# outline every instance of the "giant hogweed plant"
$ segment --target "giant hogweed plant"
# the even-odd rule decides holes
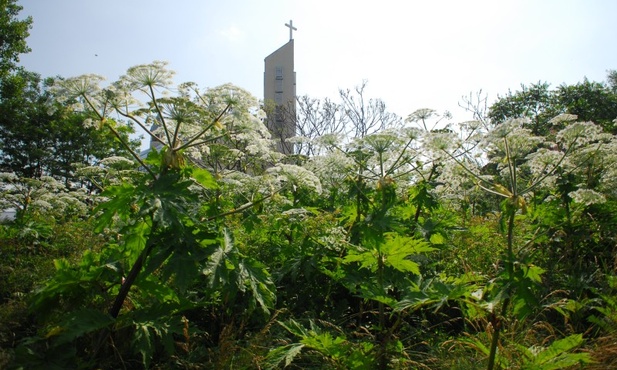
[[[349,366],[353,368],[387,368],[397,361],[406,362],[403,345],[397,334],[408,312],[427,305],[437,308],[449,299],[457,299],[467,293],[456,289],[464,284],[439,284],[437,279],[433,280],[440,288],[431,288],[427,282],[421,287],[421,260],[425,260],[425,255],[435,250],[433,243],[443,239],[435,229],[425,234],[417,231],[430,222],[430,213],[437,205],[428,190],[435,168],[431,162],[423,169],[420,142],[422,131],[414,128],[392,128],[350,141],[345,144],[328,137],[320,139],[328,155],[310,159],[307,166],[316,168],[317,172],[332,189],[325,187],[324,192],[337,192],[339,197],[342,189],[347,189],[348,195],[339,210],[341,223],[347,231],[346,246],[336,255],[324,255],[321,262],[322,272],[347,288],[349,292],[368,302],[363,310],[374,318],[364,323],[359,312],[358,327],[368,327],[373,341],[355,343],[342,336],[334,337],[327,333],[316,335],[313,331],[291,330],[299,325],[294,322],[281,322],[282,326],[301,341],[272,350],[269,356],[272,364],[289,363],[305,349],[318,352],[337,366]],[[321,170],[316,163],[334,163],[339,174]],[[365,361],[367,357],[373,357],[372,361]],[[418,293],[422,290],[421,299]]]
[[[540,137],[532,136],[530,130],[524,128],[524,120],[513,119],[496,126],[485,134],[483,143],[487,160],[496,164],[497,176],[491,178],[468,164],[475,162],[465,159],[468,152],[458,153],[443,145],[442,151],[468,175],[477,188],[504,199],[501,203],[501,227],[505,235],[505,249],[497,266],[503,266],[496,277],[482,290],[480,305],[485,307],[489,314],[491,341],[488,347],[474,340],[467,341],[488,356],[487,369],[509,367],[508,361],[498,354],[500,335],[505,323],[512,316],[522,319],[539,307],[539,300],[534,293],[534,287],[542,281],[543,269],[533,263],[529,250],[533,239],[522,245],[516,245],[516,218],[524,216],[533,204],[529,204],[532,193],[554,182],[558,174],[575,171],[597,154],[598,146],[607,139],[602,135],[590,135],[591,123],[571,123],[556,135],[556,143],[547,143]],[[554,344],[539,355],[531,356],[528,350],[523,351],[523,358],[529,358],[529,366],[540,364],[539,357],[548,368],[562,368],[579,362],[589,362],[589,356],[569,352],[582,344],[582,338],[572,336]],[[575,196],[597,194],[592,190],[586,189],[571,194]],[[571,121],[576,117],[559,117]]]
[[[16,213],[17,222],[27,221],[28,216],[45,215],[54,219],[61,220],[84,216],[88,210],[87,202],[88,196],[84,190],[70,191],[65,184],[49,176],[44,176],[38,179],[19,177],[12,173],[0,173],[0,209],[13,209]]]
[[[98,181],[105,201],[95,209],[96,232],[115,230],[116,237],[101,251],[87,251],[79,266],[72,266],[65,260],[56,261],[57,276],[33,296],[32,310],[46,320],[44,332],[26,342],[20,351],[22,362],[32,367],[55,361],[66,361],[63,366],[90,366],[108,354],[113,354],[117,363],[124,363],[123,354],[139,355],[143,366],[147,368],[160,342],[167,353],[174,353],[174,338],[184,338],[186,351],[189,344],[188,322],[180,316],[184,310],[207,304],[224,304],[230,308],[238,296],[248,297],[250,307],[266,313],[274,304],[274,287],[265,266],[240,252],[221,220],[224,216],[242,211],[256,204],[251,200],[229,210],[217,181],[225,174],[246,170],[249,161],[277,161],[281,156],[270,150],[267,131],[261,122],[256,100],[243,90],[230,85],[201,92],[194,84],[183,84],[176,91],[172,84],[173,73],[161,62],[131,67],[121,79],[105,88],[100,87],[101,77],[89,75],[58,81],[54,87],[56,99],[71,102],[90,117],[83,123],[110,131],[122,140],[117,131],[118,117],[140,126],[158,145],[160,151],[154,147],[146,159],[131,151],[141,170],[133,174],[131,181]],[[202,293],[189,290],[197,279],[206,280]],[[227,146],[225,154],[209,157],[210,148]],[[261,202],[282,189],[272,187],[257,200]],[[63,359],[54,357],[60,347],[74,355]],[[286,187],[286,181],[266,181]],[[284,178],[284,172],[275,170],[276,176]]]

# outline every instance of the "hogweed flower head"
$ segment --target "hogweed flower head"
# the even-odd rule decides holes
[[[175,72],[166,68],[168,63],[161,61],[155,61],[149,64],[145,64],[134,66],[128,69],[126,75],[121,78],[121,80],[125,81],[128,86],[136,90],[141,90],[145,88],[166,88],[172,84]]]
[[[99,163],[100,165],[117,169],[129,169],[134,167],[135,163],[132,161],[124,157],[118,156],[111,156],[113,157],[109,157],[102,159]]]
[[[567,124],[575,121],[579,117],[576,115],[564,113],[558,115],[554,117],[547,122],[551,123],[554,126],[560,125],[564,123]]]
[[[593,142],[601,141],[611,137],[611,135],[604,134],[602,128],[592,122],[575,122],[568,125],[557,133],[556,140],[563,148],[569,148],[573,146],[580,147],[587,145]]]
[[[486,149],[493,152],[497,156],[493,160],[501,161],[505,156],[509,156],[509,160],[517,158],[522,158],[534,151],[544,142],[544,138],[532,135],[531,130],[523,127],[529,120],[525,118],[519,119],[510,119],[498,125],[485,135],[484,145]]]
[[[334,133],[329,134],[323,135],[315,139],[315,144],[322,147],[329,148],[336,147],[340,145],[341,145],[342,139],[341,135]]]
[[[411,122],[413,123],[421,121],[426,120],[435,116],[436,116],[437,112],[436,110],[428,108],[422,108],[415,111],[408,115],[408,117],[404,120],[407,122]]]
[[[98,94],[101,90],[100,84],[106,79],[100,75],[92,74],[87,74],[79,76],[63,79],[56,79],[50,90],[56,97],[59,102],[63,102],[69,99],[74,99],[80,97],[92,97]]]
[[[568,193],[568,195],[574,202],[582,204],[588,206],[594,204],[600,204],[605,202],[606,198],[602,194],[590,189],[578,189],[578,190]]]
[[[365,146],[379,154],[382,154],[389,150],[399,141],[399,137],[394,131],[390,130],[384,130],[377,133],[371,134],[361,139],[362,146]]]
[[[100,85],[104,78],[101,76],[93,74],[89,74],[65,79],[56,79],[49,90],[53,100],[61,104],[71,103],[71,108],[75,111],[93,110],[99,117],[103,116],[106,104],[106,100],[102,92]],[[49,106],[48,113],[54,114],[55,108],[52,102]]]
[[[516,118],[514,119],[509,119],[497,125],[490,131],[488,135],[492,138],[497,139],[502,139],[507,137],[511,135],[521,129],[530,122],[528,118]]]
[[[278,164],[277,166],[269,168],[267,172],[271,174],[276,175],[279,181],[289,182],[294,186],[311,189],[321,195],[322,188],[319,178],[312,172],[302,167],[294,165],[284,164]]]

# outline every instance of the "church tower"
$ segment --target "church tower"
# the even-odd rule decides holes
[[[285,154],[294,154],[294,144],[286,142],[286,139],[296,136],[296,74],[294,70],[294,48],[293,31],[297,30],[290,19],[289,24],[285,24],[289,29],[290,41],[265,58],[264,87],[264,101],[268,116],[267,126],[276,142],[276,149]]]

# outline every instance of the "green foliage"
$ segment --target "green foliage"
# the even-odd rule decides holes
[[[454,302],[466,308],[468,317],[472,318],[476,318],[476,314],[479,304],[478,300],[481,296],[481,291],[477,284],[482,282],[472,276],[464,276],[460,278],[450,278],[442,276],[424,280],[420,280],[406,291],[403,297],[396,305],[396,311],[414,311],[423,308],[427,308],[436,312]]]
[[[530,118],[530,128],[534,134],[545,135],[549,132],[547,125],[548,120],[561,113],[563,108],[561,104],[549,89],[549,83],[538,82],[529,86],[521,85],[521,90],[513,93],[510,90],[507,95],[498,99],[490,108],[488,117],[494,122],[499,123],[511,118],[518,118],[525,117]]]
[[[19,19],[18,16],[23,7],[16,4],[16,0],[2,0],[0,3],[1,14],[0,12],[0,78],[3,78],[10,71],[15,68],[15,64],[19,61],[19,54],[27,53],[31,49],[27,46],[26,39],[29,35],[29,30],[32,24],[32,18],[28,17],[24,19]]]
[[[539,84],[499,101],[492,113],[533,118],[508,120],[492,127],[475,122],[429,130],[434,111],[425,108],[410,115],[405,128],[392,116],[391,126],[381,129],[360,119],[355,122],[356,139],[325,137],[310,142],[311,158],[286,158],[274,151],[255,98],[231,84],[201,91],[194,84],[172,85],[172,73],[160,62],[134,67],[111,88],[100,86],[100,77],[90,75],[56,81],[47,93],[71,132],[84,121],[98,134],[111,135],[133,160],[111,157],[79,168],[82,186],[97,186],[101,195],[82,198],[94,207],[90,221],[77,211],[66,217],[41,203],[70,193],[45,178],[5,177],[4,205],[10,197],[21,213],[19,220],[0,229],[1,262],[0,365],[28,368],[330,368],[345,369],[430,368],[481,369],[558,369],[599,364],[608,366],[614,340],[616,304],[612,272],[615,247],[615,139],[599,126],[564,115],[552,119],[549,114],[580,105],[585,112],[594,110],[583,100],[596,95],[593,107],[610,107],[610,96],[603,86],[587,84],[562,90],[575,100],[563,105],[546,85]],[[138,125],[159,142],[144,158],[136,156],[120,130],[126,126],[109,115],[118,115]],[[16,94],[16,103],[42,98],[39,85]],[[24,77],[6,89],[38,81]],[[139,108],[127,97],[147,99]],[[79,114],[66,110],[81,105]]]
[[[18,237],[24,227],[18,223],[1,226],[3,231],[0,237],[0,254],[2,258],[0,265],[0,341],[0,367],[7,367],[6,359],[14,359],[15,351],[37,363],[32,368],[51,368],[54,363],[60,368],[61,360],[57,361],[38,351],[31,351],[22,346],[14,348],[24,337],[31,337],[35,334],[33,317],[28,314],[28,304],[33,292],[54,276],[54,259],[64,258],[70,260],[77,260],[83,251],[89,249],[98,249],[102,241],[92,233],[92,225],[85,221],[69,221],[61,223],[49,223],[49,220],[30,219],[31,226],[40,230],[39,224],[45,228],[47,237],[34,239],[31,234],[26,238]],[[66,359],[76,356],[75,352],[64,346],[62,354],[58,353],[57,356],[66,356]],[[41,332],[50,329],[37,326]],[[46,311],[42,310],[39,317],[43,318]]]
[[[115,321],[109,315],[94,309],[84,309],[77,311],[69,312],[58,325],[54,327],[45,334],[45,338],[50,338],[54,337],[55,341],[54,345],[59,346],[74,341],[74,340],[94,331],[100,330],[110,325]]]
[[[617,93],[604,83],[593,82],[586,79],[575,85],[562,85],[558,87],[555,93],[561,103],[566,107],[567,113],[577,115],[579,120],[584,121],[592,121],[602,127],[606,132],[617,133],[614,121],[617,116]]]
[[[275,348],[270,350],[267,357],[267,368],[275,368],[284,362],[284,367],[289,366],[303,352],[318,352],[327,366],[338,369],[372,369],[375,364],[371,353],[374,348],[371,343],[355,343],[346,339],[344,336],[333,336],[329,331],[324,331],[312,321],[309,321],[309,329],[305,328],[301,324],[294,320],[290,320],[286,322],[277,322],[290,333],[296,337],[300,341]]]
[[[358,263],[360,268],[366,268],[375,274],[381,262],[385,267],[390,267],[399,272],[420,275],[419,265],[410,258],[421,253],[426,253],[436,250],[423,241],[398,235],[394,233],[386,233],[384,236],[384,241],[378,244],[371,249],[358,251],[350,250],[348,255],[342,259],[345,264]]]
[[[88,117],[81,112],[72,112],[66,106],[59,103],[50,103],[49,81],[43,81],[38,74],[22,70],[0,79],[0,108],[3,112],[0,122],[0,143],[2,150],[0,165],[5,172],[12,172],[21,177],[36,178],[47,175],[62,179],[66,183],[79,180],[73,175],[76,166],[92,165],[106,157],[127,155],[129,150],[116,142],[115,137],[108,132],[97,130],[93,127],[84,127],[83,122]],[[132,150],[138,146],[138,142],[129,140],[129,135],[135,131],[129,125],[117,125],[117,131]]]
[[[606,132],[616,133],[613,121],[617,115],[617,95],[611,86],[603,83],[589,81],[585,78],[583,82],[572,85],[562,85],[553,90],[549,89],[549,84],[540,82],[528,86],[522,85],[520,90],[513,93],[509,91],[505,96],[500,97],[489,109],[488,118],[496,124],[511,118],[520,118],[525,117],[530,119],[529,127],[535,135],[549,135],[554,129],[551,119],[561,113],[577,115],[580,121],[592,121],[603,127]],[[610,84],[611,76],[609,72],[608,79]]]
[[[604,291],[600,289],[595,289],[598,297],[591,300],[587,305],[592,305],[594,310],[597,312],[588,317],[589,321],[596,325],[597,329],[607,333],[613,333],[617,328],[617,276],[609,275],[605,278],[607,278],[608,287]]]
[[[495,361],[497,366],[502,369],[549,370],[566,369],[587,364],[594,363],[589,353],[574,352],[583,345],[584,341],[582,334],[575,334],[554,341],[547,347],[535,345],[528,347],[518,344],[514,344],[512,348],[508,348],[510,352],[498,354]],[[462,340],[488,356],[490,351],[484,344],[473,338],[467,338]]]
[[[238,293],[244,293],[249,294],[250,299],[249,310],[256,308],[261,309],[265,314],[269,314],[269,308],[273,308],[276,299],[274,283],[271,280],[268,272],[263,264],[251,258],[242,255],[234,245],[229,232],[225,230],[223,243],[212,253],[208,261],[205,265],[203,271],[208,280],[208,285],[214,289],[220,289],[225,292],[223,305],[230,307]]]
[[[588,353],[572,353],[573,350],[581,346],[584,341],[581,334],[576,334],[552,342],[550,346],[543,348],[532,347],[530,348],[521,348],[522,354],[526,360],[521,368],[524,369],[552,370],[561,369],[577,365],[587,364],[592,362]]]

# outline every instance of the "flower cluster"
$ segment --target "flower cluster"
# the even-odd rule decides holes
[[[532,152],[538,149],[540,145],[544,142],[544,138],[537,136],[533,136],[531,131],[522,125],[528,121],[525,119],[512,119],[498,125],[485,136],[484,147],[488,150],[492,152],[492,156],[495,161],[500,162],[507,156],[509,160],[514,160],[523,158]]]
[[[604,203],[606,200],[602,194],[590,189],[578,189],[578,190],[568,193],[568,195],[574,202],[588,206],[594,204]]]
[[[74,216],[82,216],[86,214],[88,210],[87,204],[89,197],[85,189],[69,190],[64,183],[60,182],[49,176],[44,176],[39,179],[27,178],[22,178],[10,173],[3,173],[0,177],[0,188],[2,191],[0,198],[0,209],[16,209],[20,214],[29,213],[44,213],[50,217],[61,219]]]
[[[322,186],[318,177],[312,172],[302,167],[294,165],[284,164],[279,164],[268,169],[267,173],[274,175],[278,182],[287,182],[298,188],[310,189],[314,191],[318,194],[321,194],[322,190]]]

